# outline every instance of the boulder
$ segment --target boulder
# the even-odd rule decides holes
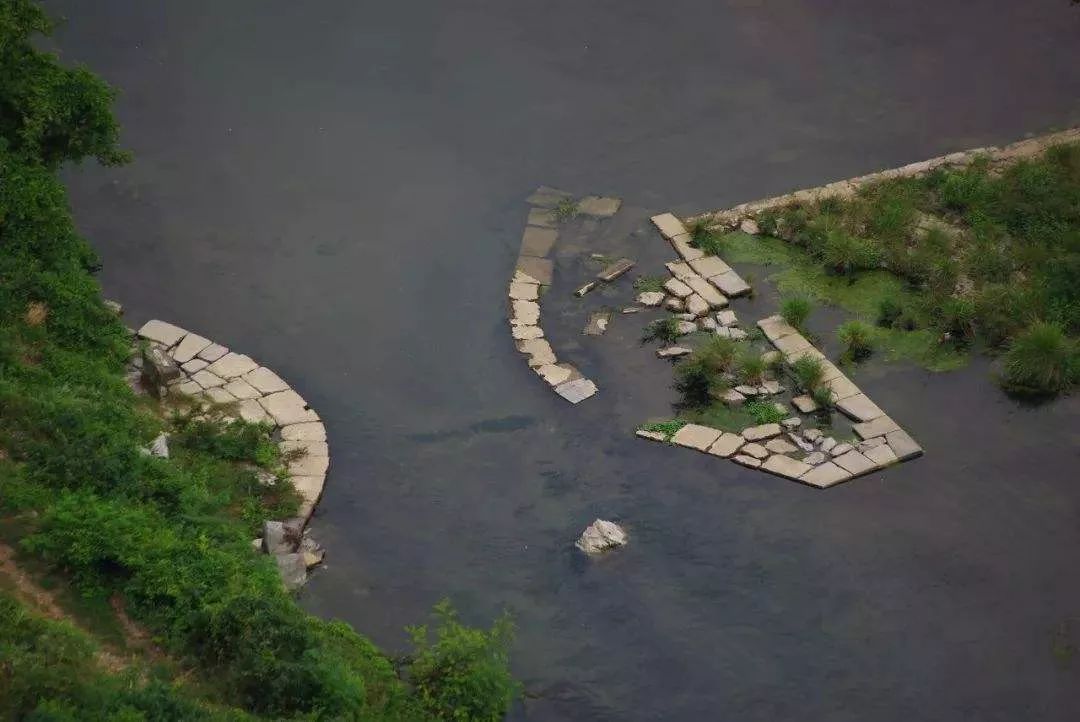
[[[703,331],[711,331],[715,332],[718,327],[717,322],[713,318],[705,317],[699,320],[699,325]]]
[[[803,432],[803,435],[806,440],[813,443],[819,441],[823,436],[823,432],[819,429],[808,429]]]
[[[285,523],[282,521],[269,520],[264,522],[262,540],[263,538],[263,551],[268,554],[275,555],[285,554],[295,551],[295,546],[286,533]]]
[[[742,221],[739,227],[742,232],[751,235],[756,235],[760,234],[760,228],[758,223],[754,219],[748,218]]]
[[[290,553],[274,556],[283,583],[286,589],[292,591],[298,589],[307,581],[307,565],[303,554],[297,553]]]
[[[721,399],[724,404],[730,407],[736,407],[741,406],[746,402],[746,397],[735,389],[730,389],[724,393]]]
[[[306,568],[309,569],[322,563],[325,556],[325,549],[316,541],[305,535],[301,540],[298,551],[304,558]]]
[[[680,320],[677,324],[677,330],[679,335],[686,335],[697,331],[697,325],[691,321],[684,321]]]
[[[795,429],[799,427],[802,423],[801,419],[795,417],[791,417],[785,419],[780,422],[782,427],[786,430],[790,431]]]
[[[729,309],[718,311],[715,318],[719,324],[723,326],[734,326],[737,322],[737,317],[735,312]]]
[[[629,541],[626,533],[617,523],[597,518],[592,524],[587,527],[575,543],[576,547],[587,554],[599,554],[616,547],[624,546]]]
[[[141,376],[145,386],[159,395],[163,396],[169,383],[179,379],[181,373],[178,364],[159,346],[152,345],[144,348],[141,355],[142,359],[142,367]]]
[[[636,299],[639,304],[649,307],[656,307],[661,305],[665,297],[664,293],[660,291],[649,291],[640,293]]]
[[[664,307],[668,310],[674,312],[681,312],[685,307],[683,301],[677,297],[668,297],[664,303]]]

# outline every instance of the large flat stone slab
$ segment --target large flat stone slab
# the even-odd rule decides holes
[[[888,416],[881,416],[871,421],[854,424],[853,427],[854,432],[862,439],[869,439],[877,436],[881,436],[900,429],[899,425]]]
[[[797,480],[803,475],[811,471],[813,467],[801,461],[779,454],[775,454],[768,457],[763,463],[761,467],[762,470],[790,479]]]
[[[541,366],[555,364],[557,360],[553,350],[549,342],[543,338],[539,338],[516,342],[517,350],[528,356],[528,365],[533,368]]]
[[[708,447],[707,453],[726,458],[730,457],[738,451],[746,442],[740,435],[726,432],[723,432],[714,443]]]
[[[596,394],[598,390],[594,382],[588,379],[583,378],[569,381],[555,387],[554,391],[571,403],[576,404]]]
[[[901,429],[898,429],[887,433],[885,437],[887,442],[897,457],[901,461],[917,457],[923,453],[923,449],[914,440],[908,433]]]
[[[538,326],[516,325],[511,325],[512,337],[515,340],[525,340],[545,337],[542,329]]]
[[[293,390],[287,390],[262,397],[258,401],[278,426],[286,426],[306,422],[320,421],[315,411],[308,408],[305,400]]]
[[[548,228],[554,228],[557,222],[554,214],[550,209],[544,208],[530,208],[527,219],[527,225]]]
[[[551,386],[554,387],[571,380],[572,373],[570,369],[554,364],[549,364],[535,367],[535,370],[540,377]]]
[[[727,298],[713,287],[710,283],[700,276],[694,276],[686,279],[685,283],[708,303],[711,308],[717,309],[726,307],[729,304]]]
[[[186,330],[172,324],[158,320],[149,320],[137,332],[140,337],[162,344],[167,347],[171,347],[177,343],[187,334]]]
[[[245,374],[258,368],[258,364],[246,355],[230,352],[209,365],[206,370],[225,379],[230,379]]]
[[[254,399],[248,399],[239,401],[237,409],[238,416],[242,419],[250,423],[273,423],[273,419],[268,415],[263,407]]]
[[[775,343],[776,340],[782,337],[798,333],[797,329],[788,324],[781,316],[772,316],[758,320],[757,325],[771,342]]]
[[[556,242],[558,234],[554,229],[531,226],[526,226],[523,233],[520,252],[523,256],[543,257],[547,256]]]
[[[511,282],[509,286],[508,295],[510,299],[517,300],[536,301],[539,297],[539,285],[528,283],[521,283]]]
[[[218,360],[229,352],[228,348],[222,345],[215,343],[211,343],[211,344],[198,353],[197,357],[211,363]]]
[[[861,394],[860,389],[849,379],[846,376],[840,375],[825,381],[825,384],[833,391],[834,399],[840,401],[856,395]]]
[[[225,385],[225,380],[209,371],[206,368],[191,375],[191,380],[204,389],[208,389]]]
[[[195,359],[198,353],[211,344],[211,341],[197,334],[191,333],[187,333],[171,352],[174,359],[180,364],[184,364]]]
[[[884,415],[884,411],[871,401],[865,394],[859,393],[837,401],[836,406],[843,413],[858,422],[868,422]]]
[[[857,475],[865,473],[875,469],[877,465],[861,453],[855,450],[853,450],[832,459],[832,462],[839,466],[853,475]]]
[[[255,399],[263,395],[262,393],[241,378],[235,378],[223,386],[224,390],[231,394],[238,399]]]
[[[831,461],[829,461],[813,468],[801,476],[798,480],[819,488],[825,488],[842,482],[851,478],[852,474]]]
[[[621,200],[613,197],[586,196],[579,202],[578,206],[579,212],[583,215],[599,218],[606,218],[615,215],[621,206]]]
[[[705,253],[701,250],[690,245],[691,236],[688,234],[683,234],[669,239],[672,245],[680,256],[686,261],[692,261],[704,257]]]
[[[772,342],[778,350],[786,356],[792,353],[811,347],[811,343],[799,333],[795,333],[775,339]]]
[[[542,285],[552,285],[554,265],[550,259],[526,255],[521,255],[518,259],[515,269],[525,277],[522,280]]]
[[[880,468],[899,462],[897,456],[886,442],[880,445],[867,450],[861,453],[867,458]]]
[[[716,286],[725,296],[732,298],[748,294],[751,288],[739,274],[733,270],[729,271],[709,278],[709,282]]]
[[[326,441],[326,434],[324,425],[320,422],[314,421],[283,426],[280,431],[283,440],[318,441]]]
[[[717,257],[708,255],[692,261],[689,264],[697,274],[707,279],[713,276],[724,274],[732,270],[724,261]]]
[[[538,303],[531,301],[512,300],[511,305],[511,325],[537,326],[539,320],[540,310]]]
[[[245,374],[242,378],[261,393],[266,394],[287,390],[289,387],[278,375],[271,370],[264,367],[259,367]]]
[[[685,298],[689,296],[693,293],[693,289],[682,280],[675,278],[670,278],[663,285],[666,291],[677,298]]]
[[[664,213],[654,216],[650,219],[654,224],[662,235],[669,240],[674,237],[686,234],[687,230],[681,221],[674,215],[670,213]]]
[[[772,438],[781,434],[781,426],[777,423],[771,423],[743,429],[741,436],[748,441],[758,441]]]
[[[677,445],[705,452],[721,435],[721,431],[706,426],[695,424],[687,424],[677,431],[671,438],[671,442]]]
[[[692,276],[698,275],[691,267],[690,265],[683,261],[674,261],[665,263],[665,266],[674,277],[683,280]]]

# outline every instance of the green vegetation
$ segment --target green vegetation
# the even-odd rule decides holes
[[[691,237],[690,244],[710,255],[719,256],[723,254],[725,246],[723,234],[711,229],[707,219],[698,219],[690,223],[688,230]]]
[[[1002,383],[1008,390],[1020,395],[1034,397],[1053,395],[1069,389],[1080,380],[1080,351],[1075,340],[1069,339],[1057,323],[1038,322],[1016,336],[1005,355]]]
[[[800,296],[796,296],[785,299],[782,303],[780,314],[785,321],[796,329],[805,332],[805,323],[809,316],[812,310],[812,304],[806,297]]]
[[[663,434],[668,441],[679,429],[686,425],[685,421],[676,419],[659,422],[654,422],[643,424],[639,428],[643,430]]]
[[[789,416],[787,413],[776,406],[775,402],[763,401],[753,401],[745,404],[745,410],[754,420],[755,424],[759,425],[773,423],[778,423]]]
[[[843,359],[851,361],[859,361],[869,357],[873,350],[873,328],[860,320],[851,320],[841,324],[837,329],[836,333],[839,340],[844,346]]]
[[[580,211],[577,201],[571,198],[564,198],[559,201],[552,210],[552,214],[557,222],[562,223],[572,220],[579,215]]]
[[[864,320],[875,321],[872,343],[890,358],[909,358],[931,369],[946,370],[963,365],[972,348],[997,353],[1011,347],[1015,339],[1048,323],[1057,326],[1069,342],[1061,345],[1067,354],[1075,352],[1080,316],[1080,143],[1050,148],[1040,156],[995,168],[985,158],[959,170],[940,169],[924,177],[888,180],[862,188],[854,198],[802,203],[760,214],[758,221],[763,230],[788,242],[730,234],[725,238],[729,260],[780,266],[772,276],[785,295],[800,294],[846,308]],[[1049,385],[1062,394],[1076,385],[1062,372]],[[1018,376],[1016,384],[1003,383],[1007,390],[1023,393],[1028,383]]]
[[[671,344],[677,341],[680,336],[678,320],[672,317],[655,320],[644,327],[641,343],[647,343],[658,340],[665,344]]]
[[[792,376],[799,388],[809,393],[815,389],[821,384],[824,377],[824,366],[819,358],[809,355],[803,355],[790,365]]]
[[[741,382],[750,385],[758,385],[764,380],[767,366],[761,354],[752,348],[746,348],[739,356],[737,370],[738,377]]]
[[[132,340],[120,322],[103,304],[92,273],[99,265],[89,245],[76,233],[56,171],[62,163],[92,157],[109,164],[124,161],[110,109],[113,91],[87,71],[62,68],[53,56],[34,50],[31,35],[49,31],[48,19],[31,0],[0,0],[0,313],[0,529],[6,539],[19,539],[20,553],[68,581],[90,608],[106,609],[109,600],[121,600],[129,616],[147,628],[171,660],[161,668],[144,660],[130,673],[102,668],[95,660],[92,640],[65,625],[36,618],[10,599],[0,600],[0,709],[12,719],[57,720],[348,719],[417,721],[498,719],[518,692],[505,663],[512,630],[505,619],[486,632],[460,626],[447,605],[440,605],[434,639],[414,633],[415,655],[398,665],[344,623],[322,621],[302,611],[282,587],[273,559],[253,552],[249,541],[264,519],[296,513],[296,494],[281,473],[282,461],[263,426],[185,413],[163,420],[155,402],[135,397],[122,376]],[[146,455],[141,451],[164,427],[172,433],[170,460]],[[280,480],[267,486],[258,482],[257,468],[277,473]]]
[[[738,344],[734,340],[715,336],[677,364],[675,371],[676,376],[675,387],[682,395],[682,407],[692,409],[702,409],[719,399],[732,385],[728,374],[733,370],[738,353]]]
[[[650,276],[640,276],[635,279],[633,285],[634,289],[640,293],[649,292],[664,292],[664,284],[666,279],[662,277]]]

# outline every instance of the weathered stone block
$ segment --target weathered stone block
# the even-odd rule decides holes
[[[246,355],[230,352],[209,365],[206,370],[224,379],[230,379],[245,374],[258,368],[258,364]]]
[[[909,434],[901,429],[886,433],[886,438],[887,442],[897,457],[901,461],[916,457],[923,453],[922,449]]]
[[[866,422],[875,419],[884,415],[884,411],[871,401],[865,394],[860,393],[840,400],[836,404],[837,408],[846,415],[858,422]]]
[[[242,378],[262,394],[267,394],[287,390],[289,387],[276,373],[264,367],[259,367],[245,374]]]
[[[596,277],[605,282],[611,282],[627,272],[635,266],[635,262],[632,259],[622,258],[606,266]]]
[[[524,255],[520,255],[517,261],[516,271],[523,275],[522,280],[542,285],[551,285],[553,278],[554,264],[550,259]]]
[[[707,453],[726,458],[730,457],[745,444],[745,440],[739,435],[727,432],[723,432],[712,445],[708,446]]]
[[[198,353],[197,357],[211,363],[219,359],[228,353],[228,348],[216,343],[211,343],[211,344]]]
[[[621,205],[621,199],[612,197],[587,196],[580,201],[578,206],[579,212],[583,215],[599,218],[605,218],[610,217],[616,214]]]
[[[692,353],[692,349],[680,346],[669,346],[657,350],[657,356],[661,358],[673,358],[687,355]]]
[[[674,444],[688,448],[696,449],[700,451],[706,451],[719,437],[721,432],[713,428],[696,424],[687,424],[674,434],[671,440]]]
[[[211,344],[210,340],[193,333],[187,333],[172,351],[172,356],[177,363],[184,364],[195,358],[197,354]]]
[[[671,243],[679,255],[687,262],[701,258],[705,255],[703,251],[690,245],[690,234],[684,234],[670,239]]]
[[[665,293],[658,291],[652,291],[650,292],[642,292],[637,296],[636,301],[643,306],[652,307],[656,307],[661,305],[665,297]]]
[[[511,325],[517,325],[536,326],[539,320],[540,310],[538,303],[531,301],[523,301],[515,300],[511,302]]]
[[[797,480],[803,475],[811,471],[813,467],[803,462],[778,454],[774,454],[764,461],[761,467],[762,470],[790,479]]]
[[[260,404],[271,417],[277,425],[284,426],[306,422],[318,421],[319,417],[316,412],[308,408],[306,401],[294,391],[287,390],[267,395],[258,400]]]
[[[138,336],[161,344],[167,347],[171,347],[180,341],[187,333],[187,331],[175,325],[159,320],[150,320],[143,325],[137,332]]]
[[[663,236],[669,240],[674,237],[686,234],[687,230],[681,221],[674,215],[670,213],[664,213],[652,217],[651,220]]]
[[[825,462],[802,475],[799,479],[800,481],[819,488],[826,488],[847,480],[851,478],[851,473],[832,462]]]
[[[863,452],[863,455],[879,467],[884,467],[898,462],[897,456],[888,444],[882,444]]]
[[[818,405],[808,395],[801,395],[793,398],[792,403],[799,412],[806,414],[812,413],[818,409]]]
[[[145,385],[160,395],[169,384],[179,379],[181,374],[179,366],[160,346],[146,346],[141,353],[142,363],[141,375]]]
[[[689,264],[698,275],[707,279],[716,276],[727,273],[731,271],[731,267],[718,257],[714,256],[703,256],[702,258],[696,259],[689,262]]]
[[[761,460],[745,454],[736,454],[731,457],[731,460],[743,466],[756,469],[761,467]]]
[[[698,275],[686,262],[682,261],[667,262],[665,266],[674,277],[683,280],[690,277]]]
[[[776,340],[785,336],[798,333],[797,330],[785,321],[779,315],[775,315],[760,320],[756,323],[769,340],[775,343]]]
[[[280,432],[283,440],[324,441],[327,439],[324,425],[320,422],[316,421],[314,422],[298,423],[282,427]]]
[[[762,460],[766,459],[770,453],[766,447],[757,443],[751,442],[743,445],[740,450],[740,453],[751,456],[757,459]]]
[[[565,382],[554,389],[558,394],[571,403],[576,404],[596,394],[598,390],[594,382],[588,379],[581,378]]]
[[[771,438],[780,435],[781,431],[781,426],[777,423],[771,423],[743,429],[742,434],[743,438],[749,441],[758,441]]]
[[[865,439],[883,435],[901,429],[892,419],[887,416],[881,416],[871,421],[853,425],[853,430],[860,438]]]
[[[747,294],[752,288],[735,271],[731,270],[724,273],[708,278],[709,282],[716,286],[726,297],[732,298]]]
[[[556,219],[554,214],[551,210],[544,208],[530,208],[527,219],[527,225],[548,228],[554,228],[556,224]]]
[[[223,389],[229,393],[237,399],[256,399],[263,394],[241,378],[237,378],[224,385]]]
[[[687,297],[686,302],[686,307],[689,313],[695,317],[699,317],[708,313],[710,306],[701,296],[695,293]]]
[[[561,201],[572,198],[572,194],[568,192],[542,185],[535,190],[531,195],[526,198],[526,202],[530,205],[547,208],[553,208],[558,205]]]
[[[664,442],[666,441],[666,437],[663,433],[642,429],[637,429],[634,434],[640,438],[653,441]]]
[[[538,326],[530,326],[516,325],[511,327],[513,340],[526,340],[544,337],[544,331]]]
[[[223,386],[226,381],[207,369],[202,369],[191,376],[191,380],[198,384],[204,389],[208,389]]]
[[[511,282],[508,292],[509,298],[515,300],[536,301],[539,296],[538,292],[539,288],[538,284],[524,283],[517,283]]]
[[[671,295],[681,299],[690,296],[694,291],[683,281],[675,278],[671,278],[664,283],[664,287]]]
[[[833,462],[853,475],[863,474],[876,468],[876,464],[866,457],[857,451],[852,450],[844,454],[834,457]]]
[[[558,233],[555,229],[526,226],[523,233],[520,250],[520,254],[524,256],[543,257],[548,255],[558,238]]]
[[[781,438],[773,438],[765,443],[765,448],[769,451],[775,454],[788,454],[798,451],[797,447]]]
[[[543,338],[538,338],[516,342],[517,350],[528,356],[528,363],[530,367],[537,367],[545,365],[555,364],[557,359],[552,348],[547,340]]]

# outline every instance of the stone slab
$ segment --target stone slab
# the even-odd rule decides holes
[[[552,285],[554,266],[553,262],[549,259],[526,255],[522,255],[518,258],[515,270],[524,276],[524,280],[542,285]]]
[[[789,454],[797,451],[798,447],[781,438],[773,438],[765,443],[765,448],[769,451],[775,454]]]
[[[846,470],[834,463],[830,461],[813,468],[801,476],[798,481],[800,481],[819,488],[826,488],[850,479],[853,475]]]
[[[672,262],[668,262],[664,265],[674,277],[683,280],[692,276],[698,275],[686,262],[680,261],[674,261]]]
[[[680,256],[686,261],[690,261],[702,258],[706,254],[701,250],[690,245],[691,238],[689,234],[683,234],[670,239],[672,245]]]
[[[901,461],[917,457],[923,453],[923,449],[914,440],[908,433],[901,429],[886,433],[885,439],[897,457]]]
[[[713,428],[696,424],[686,424],[670,438],[673,444],[702,451],[706,451],[720,436],[721,432]]]
[[[727,309],[719,311],[716,315],[716,319],[719,324],[725,327],[730,327],[736,325],[738,321],[736,314],[733,310]]]
[[[805,463],[780,454],[774,454],[764,461],[761,467],[762,470],[790,479],[796,480],[814,468]]]
[[[526,223],[531,226],[537,226],[547,228],[554,228],[557,222],[554,214],[551,210],[544,208],[530,208]]]
[[[862,452],[862,454],[880,468],[893,464],[898,462],[898,458],[889,445],[885,443]]]
[[[771,423],[743,429],[742,434],[743,438],[749,441],[758,441],[768,439],[780,435],[781,431],[781,426],[777,423]]]
[[[812,346],[808,346],[791,352],[786,355],[786,359],[789,363],[793,364],[801,358],[809,356],[817,359],[823,363],[827,360],[824,354]]]
[[[167,347],[171,347],[177,343],[187,334],[186,330],[172,324],[158,320],[149,320],[137,332],[138,336],[162,344]]]
[[[818,409],[817,403],[810,397],[806,395],[801,395],[793,398],[792,403],[799,412],[806,414],[812,413]]]
[[[195,358],[181,365],[181,369],[188,374],[193,374],[207,367],[209,363],[203,359]]]
[[[566,382],[558,386],[553,390],[569,402],[576,404],[596,394],[598,389],[593,381],[583,378]]]
[[[230,352],[209,365],[206,370],[225,379],[230,379],[245,374],[258,368],[258,364],[246,355]]]
[[[666,437],[663,433],[642,429],[638,429],[634,432],[637,437],[653,441],[664,442],[666,441]]]
[[[828,387],[833,391],[834,397],[838,402],[861,393],[860,389],[851,381],[846,376],[840,375],[825,382]]]
[[[511,328],[513,340],[526,340],[544,337],[544,331],[538,326],[513,325]]]
[[[637,303],[647,307],[657,307],[661,305],[665,297],[665,293],[660,291],[647,291],[639,294],[636,298]]]
[[[313,440],[282,440],[279,445],[282,453],[289,453],[297,451],[301,451],[305,452],[305,456],[312,457],[328,457],[328,446],[325,441]]]
[[[571,371],[556,364],[548,364],[539,366],[534,369],[541,378],[551,386],[554,387],[571,379]]]
[[[707,449],[707,453],[726,458],[730,457],[734,454],[745,444],[745,440],[739,435],[727,432],[723,432]]]
[[[578,204],[579,212],[583,215],[599,218],[607,218],[616,214],[621,205],[621,200],[613,197],[586,196]]]
[[[664,284],[665,291],[678,298],[685,298],[691,295],[694,291],[684,281],[674,278],[670,278]]]
[[[225,385],[225,380],[206,369],[197,372],[191,376],[191,380],[204,389],[208,389]]]
[[[689,262],[689,264],[697,274],[707,279],[713,276],[724,274],[732,270],[731,267],[718,257],[707,255]]]
[[[517,325],[536,326],[539,320],[540,310],[538,303],[531,301],[512,300],[511,305],[511,325]]]
[[[900,430],[899,425],[887,416],[881,416],[871,421],[854,424],[853,427],[854,432],[862,439],[866,439],[887,434],[893,431]]]
[[[616,261],[608,265],[597,274],[598,279],[605,282],[610,282],[627,272],[635,266],[635,262],[627,258],[621,258]]]
[[[281,427],[280,433],[283,440],[324,441],[327,439],[324,425],[318,421],[313,422],[299,423]]]
[[[731,460],[745,467],[757,469],[761,467],[761,461],[751,456],[743,454],[736,454],[730,458]]]
[[[665,299],[664,308],[674,313],[680,312],[685,309],[682,299],[675,297],[669,297]]]
[[[251,399],[241,400],[238,405],[238,416],[244,420],[253,423],[273,423],[272,419],[258,402],[257,400]]]
[[[692,293],[686,300],[686,307],[688,312],[696,318],[703,316],[709,312],[710,307],[707,301],[698,294]],[[715,320],[713,323],[715,328]]]
[[[728,301],[726,297],[715,289],[710,283],[700,276],[694,276],[686,279],[685,283],[696,293],[702,297],[707,302],[711,308],[723,308],[728,305]]]
[[[204,397],[214,403],[223,404],[237,401],[237,398],[221,387],[215,387],[204,390],[203,394]]]
[[[774,315],[760,320],[756,323],[770,341],[774,343],[779,338],[793,334],[797,334],[799,332],[779,316]]]
[[[561,201],[572,198],[572,194],[568,192],[542,185],[526,198],[526,202],[531,205],[546,208],[553,208],[558,205]]]
[[[673,237],[686,234],[687,230],[681,221],[674,214],[668,213],[665,213],[654,216],[650,219],[662,235],[669,240]]]
[[[793,333],[771,341],[785,356],[794,352],[810,347],[812,345],[800,333]]]
[[[741,447],[740,453],[747,455],[760,460],[766,459],[770,454],[769,450],[764,446],[758,443],[750,442]]]
[[[242,378],[262,394],[267,394],[287,390],[289,387],[276,373],[264,367],[259,367],[242,376]]]
[[[708,278],[709,282],[716,286],[725,296],[732,298],[744,295],[750,292],[751,288],[739,274],[733,270]]]
[[[197,357],[211,363],[216,361],[228,353],[228,348],[222,345],[214,343],[211,344],[198,353]]]
[[[202,392],[204,388],[194,381],[187,380],[175,387],[178,392],[187,396],[193,396]]]
[[[558,233],[555,229],[526,226],[523,233],[520,250],[520,254],[524,256],[544,257],[549,254],[558,237]]]
[[[872,461],[862,454],[855,450],[851,450],[846,453],[833,458],[833,462],[853,475],[863,474],[876,468],[876,464]]]
[[[837,401],[836,405],[837,409],[857,422],[867,422],[882,416],[884,416],[884,412],[864,394],[859,393]]]
[[[293,390],[287,390],[262,397],[258,401],[278,426],[285,426],[305,422],[319,421],[319,417],[315,411],[308,408],[305,400]]]
[[[516,342],[516,346],[518,351],[528,356],[528,365],[533,368],[545,365],[555,364],[557,359],[549,342],[543,338],[538,338]]]
[[[539,297],[539,287],[537,284],[525,283],[519,283],[511,282],[509,286],[508,295],[510,299],[517,300],[536,301]]]
[[[657,356],[661,358],[674,358],[691,354],[692,353],[692,349],[680,346],[669,346],[657,350]]]
[[[211,341],[197,334],[191,333],[187,333],[172,351],[172,357],[180,364],[184,364],[194,359],[198,353],[211,344]]]
[[[222,387],[226,391],[238,399],[255,399],[263,395],[260,391],[241,378],[237,378],[230,381]]]

